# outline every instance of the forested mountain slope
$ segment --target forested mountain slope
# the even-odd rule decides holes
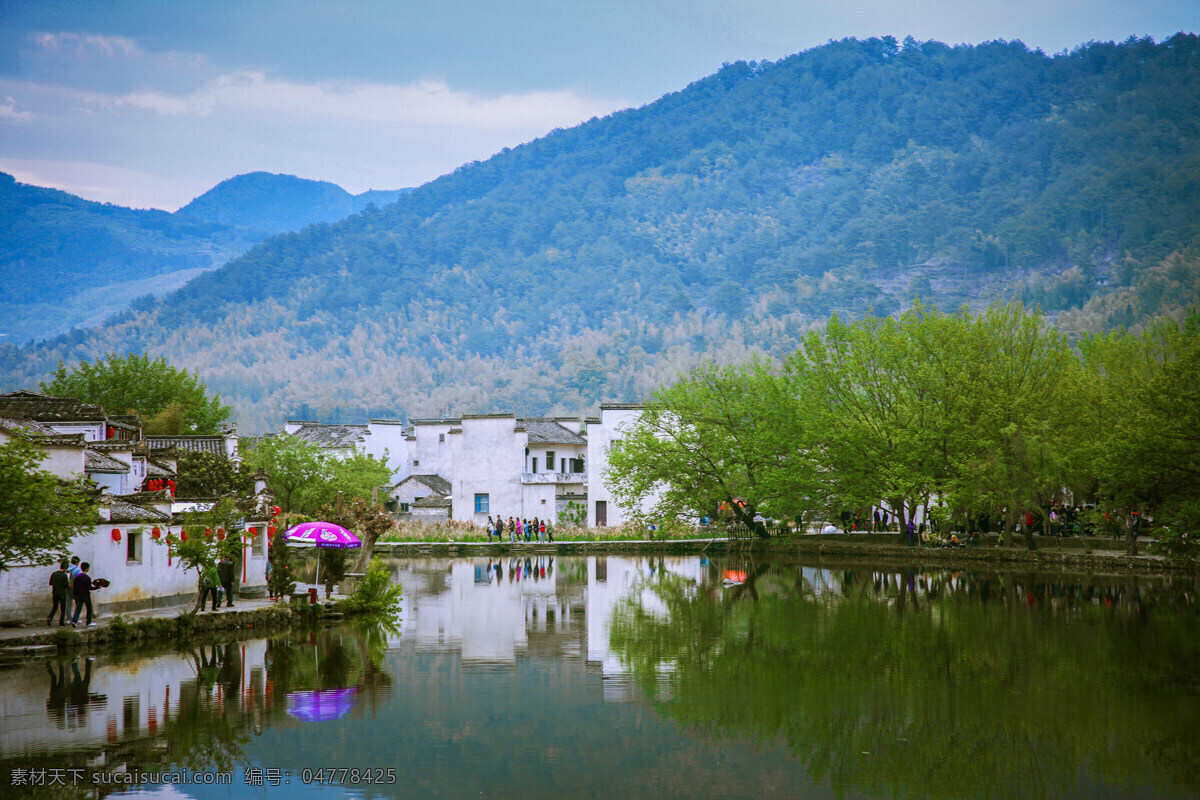
[[[751,349],[782,354],[832,310],[890,312],[917,295],[944,306],[1015,296],[1070,312],[1073,326],[1097,328],[1175,309],[1197,297],[1200,172],[1200,41],[1182,34],[1158,44],[1148,40],[1093,44],[1053,57],[1007,42],[958,47],[887,39],[834,42],[773,63],[734,64],[654,103],[549,135],[420,187],[391,206],[272,239],[224,267],[199,277],[158,306],[30,349],[0,351],[3,385],[29,385],[57,363],[108,350],[145,349],[200,372],[251,430],[274,425],[287,413],[332,419],[360,415],[509,409],[524,413],[577,410],[601,399],[634,400],[699,358],[738,359]]]
[[[380,206],[389,204],[409,190],[372,190],[355,196],[333,183],[262,172],[255,172],[234,177],[222,182],[175,212],[177,216],[191,217],[275,233],[298,230],[312,223],[337,221],[363,210],[371,203]]]
[[[54,335],[75,326],[94,325],[140,296],[152,293],[165,294],[205,270],[218,266],[244,252],[267,234],[196,219],[182,219],[160,210],[138,210],[93,202],[59,191],[19,183],[10,175],[0,173],[0,324],[0,332],[9,342],[22,342]]]

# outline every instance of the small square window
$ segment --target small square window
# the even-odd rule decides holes
[[[477,493],[474,495],[475,499],[475,513],[490,513],[489,493]]]

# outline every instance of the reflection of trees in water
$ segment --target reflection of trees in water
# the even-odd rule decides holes
[[[660,711],[695,730],[715,735],[747,735],[769,744],[783,739],[817,779],[829,779],[837,791],[858,788],[894,794],[946,796],[1040,796],[1072,791],[1081,778],[1117,784],[1143,783],[1164,791],[1163,778],[1189,793],[1200,789],[1200,773],[1187,756],[1200,746],[1200,729],[1193,723],[1200,706],[1200,682],[1193,667],[1200,659],[1200,621],[1190,602],[1195,583],[1133,578],[1101,582],[1026,574],[984,575],[967,571],[898,569],[885,572],[850,570],[834,572],[828,588],[799,566],[746,562],[735,566],[746,574],[743,584],[723,589],[716,580],[730,564],[714,561],[706,581],[695,583],[669,574],[636,589],[613,617],[611,645],[651,696],[658,696],[665,678],[673,700],[659,704]],[[649,587],[668,612],[643,607],[640,593]]]
[[[186,645],[179,656],[190,663],[194,677],[180,682],[177,692],[171,692],[169,707],[146,728],[138,728],[135,720],[118,740],[73,747],[68,737],[60,749],[0,760],[4,798],[105,796],[125,786],[92,786],[92,773],[110,774],[123,768],[132,772],[158,772],[171,770],[224,771],[248,764],[244,750],[252,735],[259,734],[272,717],[284,715],[288,691],[351,686],[359,688],[356,696],[370,705],[390,689],[392,678],[382,667],[389,636],[399,635],[392,625],[360,620],[313,632],[292,632],[268,640],[266,672],[252,667],[247,680],[242,659],[242,642],[230,637]],[[103,708],[107,698],[89,690],[96,662],[80,660],[47,662],[48,683],[47,716],[60,728],[82,727],[89,709]],[[8,787],[10,770],[31,768],[82,770],[83,778],[77,792],[69,787]],[[151,696],[162,697],[167,690],[164,685],[150,689]],[[155,672],[149,669],[141,674],[151,681]]]

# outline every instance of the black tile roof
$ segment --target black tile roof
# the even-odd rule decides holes
[[[443,495],[435,493],[422,498],[413,503],[411,507],[418,508],[443,508],[452,506],[451,500]]]
[[[226,456],[225,437],[220,435],[181,435],[177,436],[144,436],[144,441],[151,451],[165,450],[174,447],[181,451],[202,452],[210,452],[223,457]]]
[[[148,508],[114,497],[110,503],[110,522],[117,523],[166,522],[171,521],[171,514]]]
[[[35,392],[21,390],[0,396],[0,416],[17,419],[32,419],[43,422],[107,421],[108,417],[101,405],[83,403],[77,399],[56,397]]]
[[[417,475],[411,475],[396,484],[392,488],[394,489],[410,481],[421,483],[433,491],[440,494],[446,495],[450,494],[452,490],[452,486],[450,482],[438,475],[434,474],[421,474]]]
[[[538,420],[525,420],[524,424],[528,434],[528,443],[533,444],[552,444],[587,445],[586,439],[564,427],[556,421]]]
[[[334,425],[306,424],[291,435],[316,446],[326,448],[350,448],[362,442],[369,433],[368,425]]]
[[[85,452],[85,471],[89,473],[116,473],[121,474],[130,472],[130,466],[112,457],[89,448]]]

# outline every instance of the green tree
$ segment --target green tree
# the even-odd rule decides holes
[[[1063,489],[1083,489],[1077,450],[1090,434],[1083,422],[1084,381],[1080,363],[1063,336],[1052,328],[1040,313],[1029,314],[1019,306],[996,306],[979,318],[973,329],[974,350],[965,379],[972,392],[964,439],[969,444],[958,482],[959,496],[972,497],[1004,516],[1006,530],[1012,530],[1016,515],[1025,510],[1046,508]],[[1025,529],[1027,547],[1034,549],[1032,531]]]
[[[316,513],[322,506],[334,503],[340,490],[345,500],[372,500],[375,489],[388,483],[391,472],[386,463],[370,455],[357,453],[345,458],[337,458],[316,446],[290,435],[282,434],[265,438],[254,446],[247,459],[250,469],[262,469],[268,476],[268,485],[275,494],[285,512]]]
[[[284,434],[266,437],[256,443],[246,460],[251,468],[264,471],[268,476],[268,486],[275,495],[284,512],[310,513],[318,508],[330,477],[327,454],[319,448],[293,436]]]
[[[60,361],[50,381],[41,383],[41,390],[50,395],[67,397],[101,405],[110,413],[139,413],[143,418],[147,433],[160,434],[213,434],[229,417],[232,409],[221,404],[219,395],[210,398],[198,375],[169,365],[163,357],[151,359],[150,355],[133,353],[124,355],[111,353],[94,361],[81,361],[70,370]]]
[[[242,497],[252,494],[254,485],[253,472],[245,461],[235,463],[222,455],[203,451],[182,451],[178,459],[177,496],[192,498],[221,497],[231,495]]]
[[[242,546],[248,542],[236,525],[243,513],[233,499],[227,498],[215,503],[209,510],[199,510],[185,513],[182,527],[186,534],[171,534],[161,539],[155,540],[159,545],[167,547],[171,557],[179,561],[182,569],[195,571],[197,582],[197,591],[192,608],[192,613],[198,612],[203,604],[202,582],[204,571],[213,567],[227,554],[238,563],[242,556]]]
[[[1090,409],[1091,434],[1086,440],[1090,464],[1102,494],[1119,506],[1135,508],[1144,504],[1160,505],[1168,516],[1180,514],[1200,493],[1200,314],[1192,313],[1182,324],[1163,319],[1137,336],[1122,330],[1107,335],[1086,337],[1079,345],[1091,380]],[[1131,549],[1136,546],[1132,536],[1128,537]]]
[[[606,477],[618,502],[634,516],[640,516],[644,507],[652,518],[662,521],[713,515],[722,504],[731,508],[738,521],[761,536],[767,535],[763,524],[754,522],[757,511],[782,516],[807,507],[819,485],[814,467],[803,448],[804,427],[796,415],[795,401],[786,378],[767,362],[756,361],[744,366],[703,365],[655,394],[632,429],[611,449]]]
[[[931,359],[931,350],[953,347],[960,321],[919,305],[897,318],[868,316],[858,322],[844,323],[836,314],[822,332],[812,332],[788,362],[801,412],[811,429],[818,432],[806,454],[820,463],[831,503],[843,509],[861,508],[885,500],[901,517],[901,527],[945,482],[948,441],[952,428],[954,398],[948,390],[944,369]]]
[[[94,487],[82,482],[69,483],[40,468],[44,452],[33,442],[18,436],[0,446],[0,572],[9,569],[12,565],[27,563],[37,564],[46,563],[64,554],[72,539],[92,529],[99,520],[97,509],[98,497]]]

